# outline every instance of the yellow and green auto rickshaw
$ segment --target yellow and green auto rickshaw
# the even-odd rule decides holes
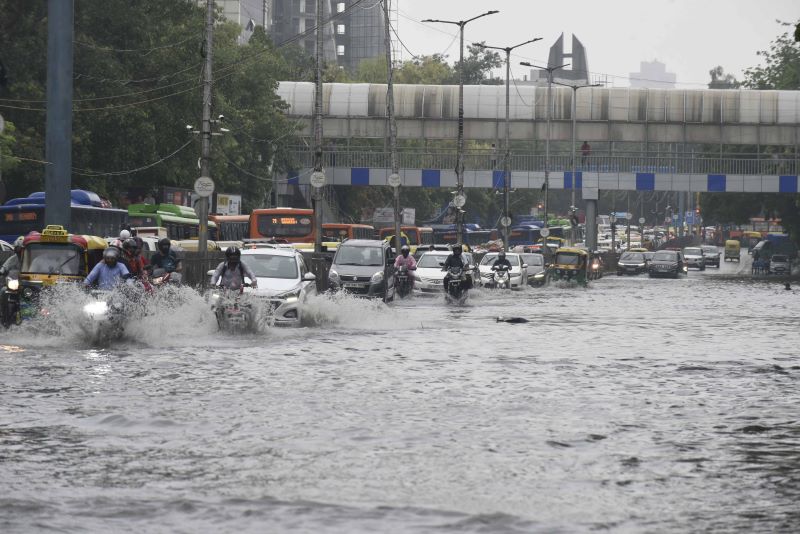
[[[41,233],[32,232],[25,236],[23,243],[24,248],[18,278],[8,278],[4,290],[7,298],[1,299],[5,304],[0,312],[0,320],[4,326],[20,323],[22,319],[32,317],[37,313],[40,290],[62,282],[81,282],[101,259],[107,244],[105,240],[97,236],[71,235],[61,226],[49,225]]]
[[[587,251],[581,249],[571,248],[559,248],[556,252],[555,258],[551,270],[551,281],[562,281],[575,282],[585,287],[588,283],[589,255]]]
[[[732,261],[734,260],[738,262],[740,261],[740,252],[741,246],[740,241],[736,240],[725,240],[724,257],[724,261],[728,261],[729,259]]]

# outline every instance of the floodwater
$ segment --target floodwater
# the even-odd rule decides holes
[[[47,531],[66,532],[581,532],[798,531],[800,527],[800,360],[800,286],[789,292],[776,282],[752,281],[732,274],[743,266],[728,263],[676,280],[607,276],[587,288],[553,287],[516,293],[474,291],[466,307],[447,307],[441,298],[417,298],[388,306],[347,298],[321,299],[311,305],[315,326],[236,337],[219,334],[201,299],[188,293],[178,307],[157,309],[130,329],[129,337],[99,349],[70,325],[75,309],[57,316],[61,330],[9,332],[0,337],[0,526],[3,533]],[[496,322],[499,315],[526,318],[524,325]]]

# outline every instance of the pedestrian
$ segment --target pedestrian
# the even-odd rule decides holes
[[[586,141],[584,141],[581,147],[582,161],[582,166],[586,167],[588,160],[588,159],[591,153],[591,148],[590,144]]]

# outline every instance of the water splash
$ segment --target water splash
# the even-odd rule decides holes
[[[344,292],[330,294],[318,295],[309,299],[306,304],[303,315],[304,326],[316,327],[339,326],[357,330],[369,330],[412,329],[421,327],[420,320],[414,317],[404,309],[399,309],[385,303],[378,299],[367,299],[351,295]]]

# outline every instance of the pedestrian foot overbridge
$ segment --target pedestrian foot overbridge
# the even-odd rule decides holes
[[[563,87],[552,87],[551,141],[572,141],[572,97],[577,94],[575,119],[578,142],[603,143],[612,148],[603,154],[578,155],[577,171],[573,178],[571,156],[563,153],[550,156],[550,188],[617,190],[717,192],[798,192],[800,133],[800,91],[664,90],[629,88],[587,88],[576,91]],[[386,137],[386,84],[325,84],[323,94],[324,133],[326,138],[355,140]],[[458,86],[395,85],[395,104],[398,132],[400,139],[437,140],[457,139]],[[518,188],[540,188],[545,181],[545,161],[541,143],[547,138],[547,87],[519,86],[511,92],[509,117],[511,141],[539,142],[536,153],[511,155],[511,185]],[[387,152],[350,149],[328,143],[323,149],[328,183],[340,185],[387,185],[389,163]],[[505,134],[505,92],[502,86],[465,86],[464,91],[464,138],[495,142],[498,147]],[[401,180],[404,186],[455,187],[455,153],[420,148],[400,153]],[[471,151],[465,155],[464,187],[495,187],[503,183],[501,151]],[[315,85],[308,82],[281,82],[277,94],[288,103],[287,115],[296,120],[302,135],[310,135]],[[289,177],[293,183],[307,183],[313,155],[306,148],[296,151],[299,170]],[[731,155],[722,147],[752,146],[753,155]],[[627,143],[640,143],[641,152],[621,152],[612,150]],[[763,146],[782,148],[774,154],[763,154]]]

